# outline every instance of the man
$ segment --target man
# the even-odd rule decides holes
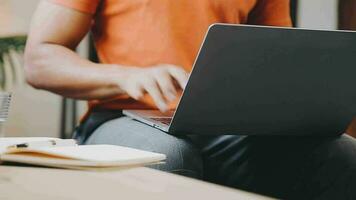
[[[256,24],[278,26],[290,26],[289,7],[289,0],[47,0],[40,3],[33,20],[26,50],[26,72],[28,82],[37,88],[44,89],[71,98],[89,100],[89,110],[76,133],[76,137],[85,144],[94,144],[103,143],[120,145],[164,153],[168,156],[166,164],[155,167],[159,169],[276,197],[301,199],[356,197],[355,188],[356,175],[355,142],[352,138],[346,136],[329,138],[253,137],[225,135],[221,136],[187,136],[183,138],[177,138],[123,116],[121,109],[148,109],[157,108],[163,112],[174,107],[180,92],[184,87],[197,52],[209,25],[216,22]],[[81,58],[73,51],[88,30],[92,30],[101,64],[97,64]]]

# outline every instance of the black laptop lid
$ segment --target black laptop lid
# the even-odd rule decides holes
[[[170,132],[174,134],[235,134],[258,135],[333,135],[343,133],[352,119],[356,114],[356,32],[323,31],[247,26],[216,24],[210,28],[197,60],[188,84],[181,100],[170,128]]]

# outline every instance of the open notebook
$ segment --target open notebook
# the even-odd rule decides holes
[[[64,140],[53,138],[0,138],[0,160],[3,161],[29,164],[63,168],[76,168],[80,169],[91,168],[108,168],[125,166],[142,165],[157,163],[166,159],[166,155],[150,152],[124,147],[112,145],[85,145],[81,146],[75,144],[74,140],[61,146],[30,145],[24,148],[16,145],[33,144],[50,141],[60,144]]]

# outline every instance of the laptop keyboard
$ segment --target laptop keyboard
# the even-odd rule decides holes
[[[172,120],[172,118],[166,117],[161,117],[157,118],[150,118],[156,121],[160,122],[166,125],[170,125],[170,124]]]

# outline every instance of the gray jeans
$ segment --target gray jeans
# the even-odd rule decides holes
[[[155,168],[220,184],[283,199],[356,199],[356,141],[352,138],[345,135],[338,137],[265,137],[233,135],[205,136],[189,136],[178,138],[119,114],[108,117],[100,111],[98,116],[95,112],[78,128],[77,137],[87,135],[87,139],[83,140],[87,144],[109,144],[126,146],[166,154],[167,159],[165,164],[153,166]],[[100,124],[88,129],[88,120],[92,124],[101,120]]]

